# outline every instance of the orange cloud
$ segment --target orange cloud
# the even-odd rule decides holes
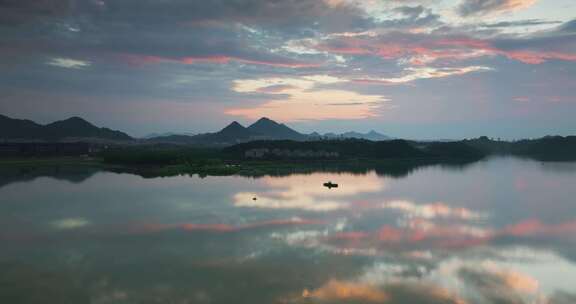
[[[389,299],[387,294],[375,287],[370,285],[352,282],[347,282],[336,280],[330,280],[328,283],[317,289],[310,291],[306,289],[302,292],[302,298],[312,298],[324,301],[359,301],[383,303]]]

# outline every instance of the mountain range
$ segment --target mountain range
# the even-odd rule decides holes
[[[373,141],[380,141],[391,140],[394,138],[379,133],[373,130],[369,131],[371,132],[365,133],[361,133],[352,131],[339,134],[331,133],[325,133],[323,136],[317,133],[313,134],[321,138],[326,139],[335,139],[350,138],[363,139]]]
[[[300,141],[326,139],[334,139],[355,138],[375,141],[388,140],[392,138],[373,131],[368,133],[348,132],[340,134],[328,133],[322,135],[316,132],[309,134],[300,133],[281,123],[276,122],[268,118],[262,118],[247,127],[235,121],[226,126],[218,132],[193,135],[169,133],[162,135],[153,135],[137,140],[142,143],[188,144],[222,146],[258,140],[289,140]],[[0,140],[19,140],[23,141],[38,140],[47,141],[80,140],[103,141],[137,141],[125,133],[107,128],[100,128],[79,117],[74,117],[45,125],[39,124],[29,120],[15,119],[0,115]]]
[[[94,140],[123,141],[134,139],[127,134],[120,131],[113,130],[106,128],[100,128],[79,117],[73,117],[44,125],[39,124],[30,120],[18,119],[14,119],[0,114],[0,140],[15,140],[30,141],[34,140],[51,141],[76,140],[78,139],[87,140],[87,139]]]
[[[255,140],[290,140],[299,141],[329,139],[340,139],[351,138],[364,139],[374,141],[390,140],[392,138],[373,131],[367,133],[349,132],[340,134],[328,133],[322,135],[316,132],[309,134],[300,133],[283,124],[264,117],[247,127],[246,127],[235,121],[230,124],[218,132],[201,134],[192,136],[186,135],[172,135],[149,138],[147,140],[156,143],[193,144],[216,145],[227,145],[252,141]]]

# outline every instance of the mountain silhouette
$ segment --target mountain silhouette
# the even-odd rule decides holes
[[[122,132],[113,130],[106,128],[100,128],[95,126],[89,122],[79,117],[72,117],[64,120],[58,121],[45,125],[38,124],[29,120],[14,119],[0,114],[0,139],[5,140],[47,140],[82,139],[124,140],[132,140],[130,136]]]
[[[348,132],[340,134],[328,133],[322,135],[316,132],[309,134],[303,134],[296,131],[286,125],[265,117],[264,116],[246,128],[236,120],[217,132],[194,135],[169,133],[141,140],[150,143],[158,143],[192,145],[223,146],[258,140],[291,140],[298,141],[317,140],[321,138],[330,139],[344,139],[349,138],[364,139],[373,141],[390,140],[391,138],[374,131],[365,134],[356,132]],[[117,141],[131,140],[132,138],[123,132],[95,126],[81,117],[73,117],[44,125],[28,120],[11,118],[0,114],[0,141],[8,141],[12,140],[21,141],[56,141],[81,139],[85,141],[98,141],[102,140]]]
[[[148,142],[157,143],[184,144],[215,145],[229,145],[257,140],[286,140],[303,141],[323,139],[363,139],[373,141],[391,140],[392,138],[379,133],[375,131],[371,131],[367,133],[349,132],[341,134],[329,133],[322,135],[316,132],[309,134],[303,134],[296,131],[284,124],[275,121],[266,117],[262,117],[251,125],[246,127],[235,121],[230,124],[218,132],[195,135],[171,135],[155,137],[147,139]]]
[[[254,134],[247,128],[243,126],[238,122],[234,121],[224,128],[218,132],[209,134],[201,138],[205,142],[220,143],[232,143],[245,141],[250,139]]]
[[[345,138],[349,138],[364,139],[372,141],[376,141],[391,140],[392,138],[388,136],[379,133],[373,130],[371,130],[371,131],[367,133],[351,132],[346,132],[341,135],[341,136]]]
[[[283,139],[294,140],[305,140],[307,136],[296,131],[283,124],[278,123],[268,118],[263,117],[248,127],[247,129],[252,132],[253,135],[257,136],[261,136],[268,139],[283,140]]]
[[[5,139],[27,139],[34,138],[42,133],[43,126],[34,122],[29,120],[17,119],[13,119],[4,115],[0,115],[0,138]]]

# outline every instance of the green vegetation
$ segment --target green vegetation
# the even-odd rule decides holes
[[[284,175],[295,173],[307,173],[317,171],[363,173],[374,171],[379,175],[402,176],[419,167],[438,164],[459,168],[489,155],[505,154],[547,161],[576,160],[576,137],[571,137],[546,137],[541,139],[510,142],[492,140],[485,137],[457,142],[418,142],[398,140],[376,142],[356,139],[309,141],[255,141],[222,148],[204,148],[172,145],[120,146],[105,150],[91,157],[18,158],[0,159],[0,165],[34,166],[39,165],[87,165],[120,172],[128,172],[147,177],[185,175],[197,174],[203,176],[241,175],[245,176]],[[267,152],[258,154],[249,153],[254,150]]]
[[[463,141],[468,145],[482,151],[487,154],[496,154],[511,155],[530,158],[543,161],[572,161],[576,160],[576,136],[569,136],[565,137],[559,136],[549,136],[538,139],[521,140],[512,142],[490,139],[487,137],[482,137],[475,139]]]
[[[339,160],[362,159],[370,160],[411,159],[480,159],[486,155],[482,152],[461,142],[439,143],[421,143],[402,140],[378,141],[372,141],[357,139],[347,139],[343,140],[301,141],[256,141],[240,144],[225,148],[221,151],[227,156],[236,159],[241,159],[245,157],[246,151],[257,149],[267,149],[271,150],[275,149],[291,151],[301,150],[302,151],[316,151],[337,152]],[[272,155],[265,158],[267,159],[286,159],[286,157]]]
[[[459,165],[480,159],[485,155],[475,149],[460,143],[432,143],[424,145],[402,140],[375,142],[364,140],[351,139],[347,140],[313,141],[303,142],[285,140],[281,141],[254,141],[221,149],[213,148],[195,148],[172,146],[144,146],[107,150],[99,155],[103,163],[120,172],[129,172],[145,176],[168,176],[188,174],[197,174],[201,176],[214,175],[240,175],[247,176],[280,175],[318,171],[364,173],[373,170],[382,175],[402,176],[419,166],[443,163]],[[318,151],[335,152],[334,157],[329,158],[296,154],[287,156],[267,155],[260,158],[245,158],[246,152],[254,149],[261,149],[289,151]]]

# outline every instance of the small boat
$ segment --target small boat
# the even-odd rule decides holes
[[[338,184],[334,183],[333,183],[330,181],[325,183],[324,182],[323,186],[329,188],[329,189],[334,188],[338,188]]]

